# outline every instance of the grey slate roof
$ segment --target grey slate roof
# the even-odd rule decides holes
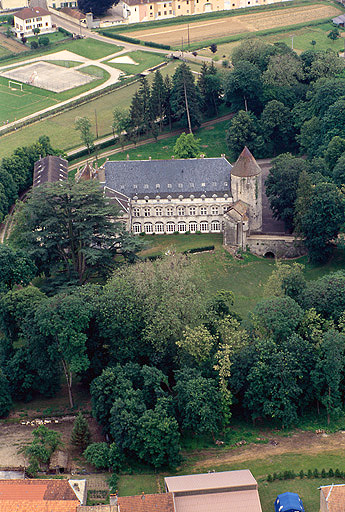
[[[170,160],[110,161],[105,162],[105,186],[113,190],[120,192],[130,198],[134,196],[141,198],[147,196],[151,198],[157,195],[163,198],[169,195],[173,197],[191,195],[199,196],[203,194],[210,196],[214,194],[230,194],[230,184],[231,164],[223,157],[221,158],[179,159]]]
[[[68,161],[60,157],[56,156],[49,155],[39,160],[34,164],[33,183],[34,188],[39,186],[45,183],[53,183],[59,181],[67,181],[68,177]]]

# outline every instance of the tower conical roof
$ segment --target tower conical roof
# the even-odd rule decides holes
[[[261,174],[261,170],[255,159],[247,147],[245,147],[242,152],[233,166],[231,172],[232,175],[240,177],[246,177],[255,176]]]

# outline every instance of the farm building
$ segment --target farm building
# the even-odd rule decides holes
[[[332,19],[332,22],[336,25],[344,27],[345,23],[345,15],[343,14],[337,17]]]
[[[304,512],[304,509],[302,501],[296,493],[286,492],[277,496],[275,503],[275,512]]]
[[[39,29],[39,34],[44,34],[54,32],[55,30],[52,25],[51,15],[49,11],[40,7],[28,7],[19,11],[14,14],[14,30],[17,37],[20,38],[34,35],[34,30]]]
[[[231,471],[193,475],[170,477],[165,478],[165,483],[166,491],[172,493],[175,507],[175,512],[208,512],[212,510],[212,512],[262,512],[258,491],[258,485],[252,474],[249,470],[239,470],[237,471]]]

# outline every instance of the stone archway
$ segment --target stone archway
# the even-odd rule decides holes
[[[275,254],[271,251],[269,251],[265,253],[264,256],[265,258],[269,259],[273,259],[275,258]]]

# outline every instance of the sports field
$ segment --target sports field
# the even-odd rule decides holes
[[[241,15],[200,21],[189,24],[189,40],[191,43],[211,40],[233,35],[245,33],[249,33],[305,23],[306,24],[315,20],[320,20],[330,18],[343,12],[334,5],[326,4],[316,3],[314,4],[293,7],[285,9],[269,10]],[[140,30],[126,32],[126,35],[146,41],[168,44],[172,46],[178,46],[181,42],[182,38],[187,42],[187,37],[188,25],[184,23],[153,29]]]

